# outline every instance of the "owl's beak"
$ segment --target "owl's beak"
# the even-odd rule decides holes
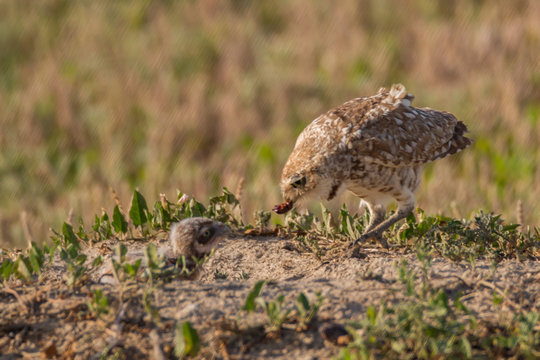
[[[227,225],[223,224],[220,224],[219,227],[219,229],[222,235],[227,235],[231,233],[231,229]]]

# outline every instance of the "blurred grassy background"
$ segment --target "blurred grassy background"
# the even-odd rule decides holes
[[[89,223],[102,206],[111,211],[114,203],[108,187],[114,188],[127,208],[133,188],[138,187],[153,202],[162,191],[173,199],[177,188],[202,200],[228,186],[234,193],[244,178],[242,203],[247,220],[255,209],[269,209],[281,200],[278,184],[281,170],[299,132],[318,115],[351,98],[374,94],[380,87],[401,81],[416,97],[415,104],[452,112],[468,125],[476,144],[462,154],[428,165],[418,198],[420,206],[429,213],[442,212],[452,215],[451,201],[463,216],[479,208],[501,213],[510,221],[516,221],[516,201],[523,200],[526,224],[538,224],[540,187],[539,151],[540,89],[540,1],[411,0],[407,1],[374,0],[329,2],[325,1],[137,1],[3,0],[0,4],[0,246],[25,244],[20,217],[24,210],[35,240],[46,240],[49,226],[58,228],[71,209]],[[358,203],[346,196],[348,204]]]

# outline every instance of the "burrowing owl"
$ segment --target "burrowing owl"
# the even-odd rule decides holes
[[[354,99],[320,116],[304,129],[297,139],[296,144],[282,171],[281,188],[285,203],[274,207],[275,212],[284,213],[303,201],[314,198],[331,200],[347,189],[363,200],[370,211],[370,221],[363,235],[354,244],[375,236],[384,247],[388,246],[382,235],[387,228],[409,214],[415,207],[415,193],[421,181],[421,173],[424,164],[458,152],[471,144],[471,140],[465,137],[467,126],[449,113],[425,108],[415,108],[410,105],[414,97],[407,93],[402,84],[392,85],[390,91],[382,87],[375,96]],[[397,201],[398,209],[392,216],[385,220],[386,205],[393,199]]]
[[[180,256],[184,257],[186,267],[189,272],[189,276],[182,276],[186,279],[195,279],[199,274],[199,269],[196,260],[200,260],[211,253],[219,241],[223,239],[230,231],[228,226],[208,218],[200,217],[194,217],[185,219],[179,222],[172,224],[169,235],[169,242],[168,246],[158,249],[159,255],[164,258],[167,267],[171,267],[175,265]],[[108,283],[117,283],[113,275],[113,267],[112,262],[108,262],[99,273],[99,282]],[[126,257],[126,261],[131,262],[144,257],[144,249],[140,248],[129,248]],[[141,270],[147,265],[145,263]]]
[[[208,255],[215,246],[230,230],[226,225],[208,218],[198,217],[185,219],[171,226],[169,237],[170,243],[170,251],[166,257],[174,258],[183,255],[187,258],[197,257],[198,258]]]

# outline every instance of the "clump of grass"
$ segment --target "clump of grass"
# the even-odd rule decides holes
[[[267,325],[267,332],[272,333],[279,332],[281,329],[283,323],[287,320],[290,313],[291,313],[291,309],[285,309],[283,305],[285,298],[284,294],[280,294],[275,300],[271,301],[267,301],[261,297],[256,298],[257,303],[264,311],[266,315],[268,320]]]
[[[20,254],[17,256],[15,261],[13,261],[7,256],[0,256],[0,280],[8,281],[12,275],[29,283],[36,279],[41,279],[41,276],[46,265],[45,264],[48,254],[48,263],[50,264],[57,246],[50,247],[46,245],[41,249],[35,242],[32,242],[29,249],[26,250],[24,254]]]
[[[269,226],[271,218],[271,212],[263,210],[259,210],[255,212],[254,217],[254,224],[255,228],[262,232],[263,230]]]
[[[149,283],[153,284],[156,282],[169,282],[176,278],[188,278],[196,273],[203,264],[213,255],[213,251],[208,255],[202,258],[193,257],[189,259],[182,255],[177,258],[175,263],[171,264],[164,256],[158,254],[156,246],[153,244],[149,244],[145,249],[144,254],[146,262],[146,268],[144,272],[144,276]]]
[[[427,252],[418,256],[422,263],[420,274],[410,269],[406,261],[402,261],[397,268],[399,279],[403,287],[405,299],[395,303],[388,301],[377,307],[369,306],[360,321],[350,323],[349,330],[354,339],[341,354],[339,359],[367,359],[375,357],[392,358],[419,358],[423,359],[438,358],[515,357],[537,358],[540,339],[539,329],[535,327],[540,317],[538,312],[527,312],[516,314],[510,322],[496,325],[481,322],[466,308],[459,293],[452,299],[445,291],[435,288],[431,283],[427,274],[431,265],[431,257]],[[487,336],[479,336],[485,328],[497,327],[497,331],[489,331]]]
[[[214,273],[214,279],[217,280],[224,280],[228,278],[229,274],[225,272],[218,269],[216,269]]]
[[[99,317],[110,312],[110,306],[108,297],[103,292],[101,289],[97,289],[92,292],[92,298],[88,302],[88,307],[91,312],[95,316]]]
[[[323,298],[320,293],[316,293],[316,300],[310,303],[309,299],[304,293],[300,293],[296,299],[294,306],[295,310],[289,304],[285,304],[285,294],[278,295],[275,300],[267,300],[261,296],[261,292],[266,282],[262,280],[255,283],[252,289],[248,294],[241,310],[245,311],[249,314],[253,313],[258,309],[262,309],[266,317],[267,321],[265,325],[267,336],[272,337],[278,336],[284,324],[296,324],[296,331],[305,331],[316,318],[318,312],[323,302]]]
[[[139,269],[141,265],[142,259],[137,259],[132,262],[127,262],[126,255],[128,250],[125,244],[119,243],[116,248],[115,252],[116,258],[111,258],[113,274],[117,281],[121,284],[128,280],[136,280],[137,275]]]
[[[295,302],[296,312],[296,318],[298,322],[297,326],[297,330],[302,331],[307,330],[309,326],[315,319],[324,299],[318,291],[315,295],[317,299],[311,303],[304,293],[300,293]]]
[[[65,222],[63,225],[61,234],[55,231],[51,237],[56,247],[58,247],[60,251],[60,257],[66,264],[67,270],[67,274],[65,275],[65,279],[68,285],[72,287],[76,287],[79,286],[84,278],[84,274],[88,269],[86,265],[87,256],[81,252],[80,240],[73,231],[73,226]]]
[[[470,220],[453,219],[445,216],[426,216],[422,210],[418,209],[419,221],[413,213],[407,217],[405,226],[402,227],[396,236],[401,244],[424,244],[443,256],[455,260],[474,259],[483,257],[499,261],[506,258],[538,257],[537,249],[540,239],[538,229],[535,229],[535,234],[519,232],[519,224],[506,224],[498,214],[480,212]]]
[[[142,297],[142,301],[145,312],[147,313],[149,317],[154,323],[159,324],[161,323],[161,317],[159,311],[159,309],[152,303],[152,299],[155,295],[154,292],[155,288],[151,286],[148,286],[145,290]]]
[[[525,233],[520,230],[519,224],[511,224],[505,223],[501,216],[480,211],[469,220],[452,218],[441,215],[433,216],[427,216],[422,209],[417,209],[416,214],[412,213],[408,216],[403,224],[396,224],[383,235],[390,241],[412,250],[419,246],[427,246],[441,256],[454,260],[469,260],[476,259],[481,257],[498,261],[509,258],[538,258],[540,254],[538,250],[540,243],[540,230],[536,228]],[[323,205],[320,217],[310,212],[303,214],[299,214],[293,211],[286,218],[286,224],[285,231],[298,240],[302,247],[320,257],[325,256],[327,247],[320,245],[330,240],[348,242],[355,240],[361,236],[369,219],[369,214],[361,216],[351,214],[344,204],[337,219],[332,219],[330,212]]]
[[[211,198],[207,207],[194,199],[185,202],[185,196],[179,191],[176,203],[170,202],[163,196],[155,204],[151,212],[148,207],[146,200],[138,190],[134,191],[128,217],[125,216],[118,205],[114,206],[112,218],[105,210],[94,218],[94,224],[87,230],[81,220],[76,232],[71,224],[64,222],[61,231],[52,230],[52,245],[45,244],[41,247],[34,243],[22,254],[16,254],[8,251],[0,253],[0,280],[7,281],[14,276],[29,282],[41,275],[47,262],[50,264],[58,251],[60,258],[66,265],[65,281],[72,287],[78,287],[88,278],[84,275],[90,268],[100,266],[103,261],[100,255],[90,263],[82,250],[81,244],[89,244],[111,239],[122,240],[130,238],[137,239],[141,236],[145,239],[152,238],[162,231],[168,230],[173,223],[192,216],[205,216],[238,227],[244,226],[238,210],[239,203],[235,196],[225,188],[222,195]],[[190,277],[209,257],[188,259],[181,256],[173,266],[167,263],[163,256],[159,256],[155,245],[149,244],[145,250],[146,269],[144,274],[150,282],[154,280],[169,281],[178,276],[183,277]],[[128,262],[126,257],[128,250],[125,244],[119,243],[116,249],[116,258],[112,260],[113,274],[120,284],[128,280],[137,281],[143,259],[138,259]],[[248,274],[243,274],[243,278],[249,278]],[[188,260],[195,264],[188,266]]]

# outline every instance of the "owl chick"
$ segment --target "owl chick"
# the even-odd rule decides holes
[[[226,225],[208,218],[198,217],[194,217],[185,219],[171,226],[169,237],[170,243],[170,251],[166,254],[168,258],[177,258],[183,254],[186,258],[195,257],[199,259],[209,254],[215,246],[230,230]]]
[[[175,264],[180,256],[184,256],[185,266],[191,273],[183,278],[192,280],[198,277],[200,269],[196,261],[201,259],[210,254],[217,244],[230,230],[226,225],[208,218],[200,217],[194,217],[185,219],[171,226],[169,237],[170,243],[170,251],[164,254],[166,258],[171,264]]]
[[[189,275],[182,277],[186,279],[193,279],[197,277],[200,270],[196,261],[210,254],[220,240],[222,240],[230,231],[229,227],[221,223],[208,218],[200,217],[194,217],[185,219],[173,224],[170,229],[168,246],[158,249],[158,253],[164,260],[168,267],[174,267],[179,257],[183,255]],[[113,267],[112,262],[108,262],[101,270],[98,282],[105,283],[117,283],[117,279],[113,277]],[[144,249],[139,248],[137,249],[128,249],[126,256],[126,261],[131,262],[144,257]],[[147,266],[145,262],[141,270]]]
[[[407,93],[403,85],[397,83],[388,90],[382,87],[375,96],[353,99],[320,116],[304,129],[297,139],[295,146],[283,169],[280,185],[285,202],[273,208],[276,213],[284,213],[296,206],[314,198],[330,200],[338,196],[346,189],[358,196],[371,212],[370,221],[364,233],[353,245],[374,237],[387,249],[388,245],[382,233],[393,224],[406,216],[415,208],[414,192],[418,189],[424,164],[461,151],[471,144],[471,139],[464,137],[467,126],[449,113],[428,108],[416,108],[410,105],[414,95]],[[394,199],[399,207],[394,214],[385,220],[386,205]]]

